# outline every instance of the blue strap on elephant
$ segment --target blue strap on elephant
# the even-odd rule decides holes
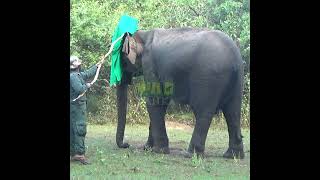
[[[111,65],[110,82],[110,86],[119,84],[121,81],[122,76],[122,72],[120,60],[121,45],[123,40],[121,40],[116,43],[112,52],[111,61]],[[112,42],[113,42],[122,35],[127,32],[133,35],[138,29],[138,19],[131,17],[127,15],[123,15],[120,19],[118,25],[115,30],[112,38]]]

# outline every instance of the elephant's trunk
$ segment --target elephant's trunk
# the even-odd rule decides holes
[[[124,143],[123,144],[123,140],[126,122],[127,104],[127,89],[128,85],[124,83],[122,84],[117,86],[117,104],[118,118],[118,122],[116,136],[116,142],[119,148],[128,148],[130,144]]]

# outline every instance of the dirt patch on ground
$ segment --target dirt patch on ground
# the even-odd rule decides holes
[[[174,129],[178,129],[190,131],[194,129],[193,128],[192,126],[180,123],[171,121],[167,121],[165,122],[166,124],[166,128]]]

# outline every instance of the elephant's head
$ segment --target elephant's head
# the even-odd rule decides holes
[[[135,74],[141,67],[141,56],[143,52],[144,47],[144,44],[141,38],[138,33],[139,31],[132,37],[128,32],[124,37],[124,41],[123,41],[121,57],[122,65],[123,70],[128,73]]]
[[[124,36],[124,41],[121,56],[121,63],[123,71],[123,74],[121,82],[117,87],[117,103],[118,119],[118,123],[116,137],[116,142],[119,148],[125,148],[129,147],[129,144],[123,143],[123,139],[125,128],[126,121],[127,105],[127,92],[128,84],[131,84],[132,77],[139,71],[141,74],[143,52],[145,48],[145,44],[148,38],[149,34],[143,31],[139,31],[132,37],[128,34]]]

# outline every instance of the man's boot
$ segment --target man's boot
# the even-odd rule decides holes
[[[76,155],[72,157],[71,160],[74,161],[78,161],[84,165],[88,165],[91,164],[87,158],[83,155]]]

